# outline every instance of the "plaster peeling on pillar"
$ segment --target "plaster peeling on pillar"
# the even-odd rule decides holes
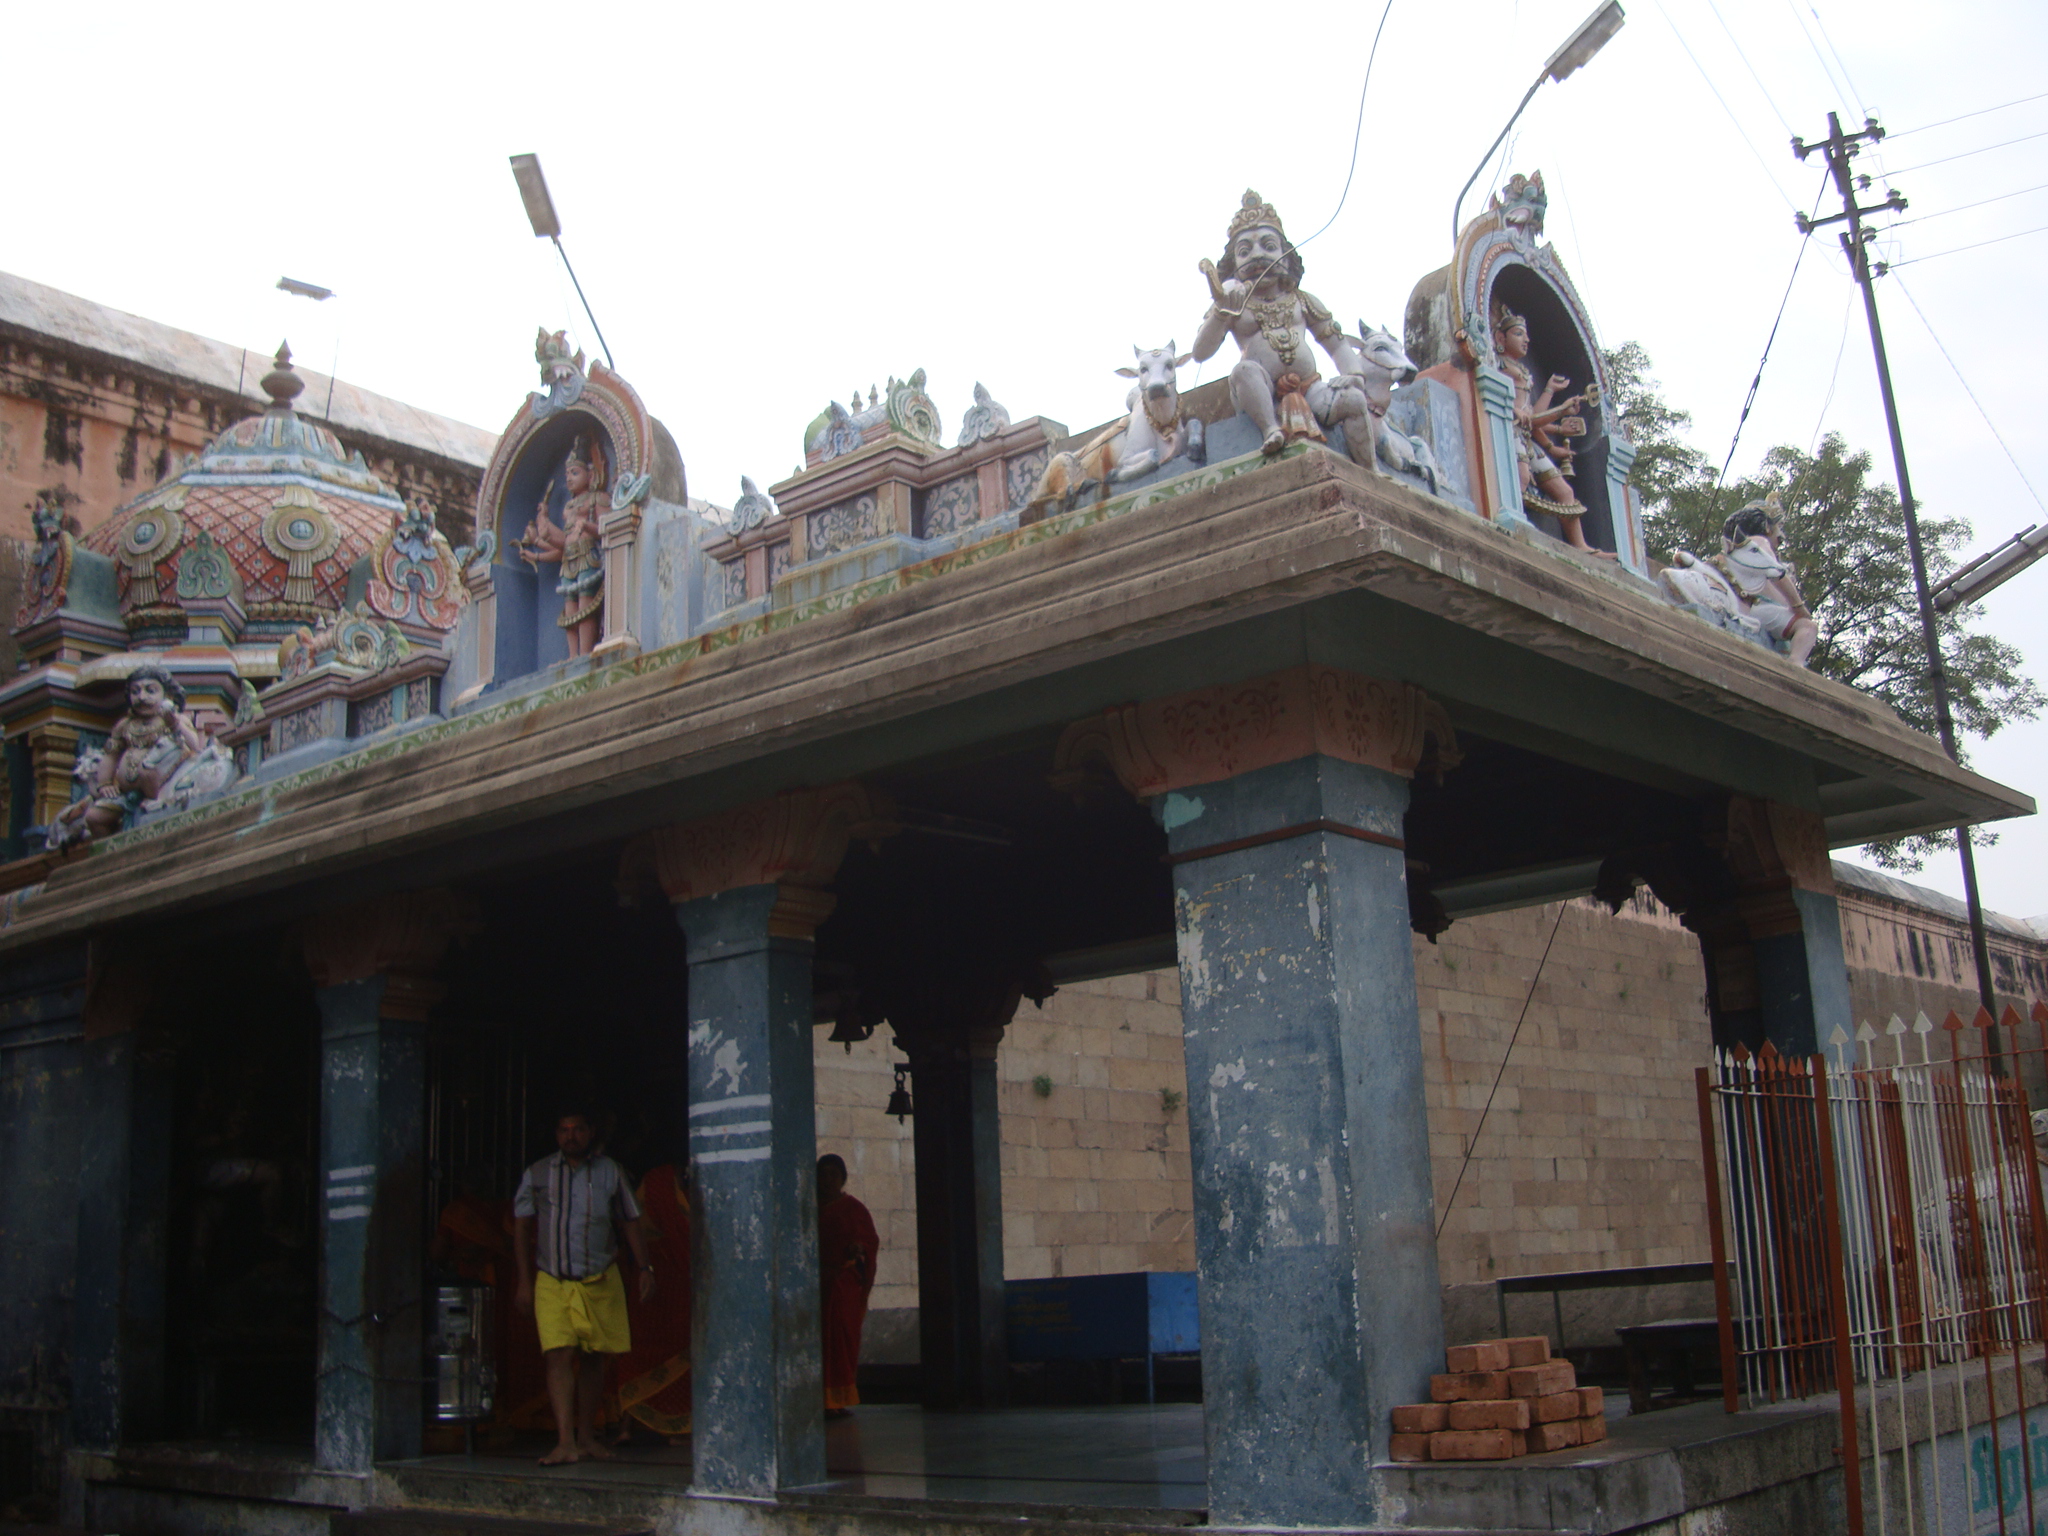
[[[1207,999],[1212,989],[1212,980],[1201,923],[1209,904],[1193,902],[1184,892],[1177,891],[1175,898],[1176,927],[1180,970],[1183,987],[1190,999],[1199,1002]]]

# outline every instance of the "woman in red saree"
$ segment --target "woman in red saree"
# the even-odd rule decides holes
[[[858,1403],[857,1379],[861,1334],[874,1279],[880,1239],[867,1207],[844,1191],[848,1175],[844,1160],[832,1153],[819,1159],[817,1171],[820,1271],[822,1291],[824,1397],[827,1416],[842,1416]]]
[[[617,1389],[609,1418],[621,1420],[624,1433],[637,1423],[673,1441],[691,1433],[691,1329],[692,1307],[690,1206],[676,1167],[666,1163],[651,1170],[638,1185],[638,1200],[650,1226],[650,1257],[661,1284],[651,1301],[640,1303],[632,1286],[626,1289],[632,1348],[616,1365]]]

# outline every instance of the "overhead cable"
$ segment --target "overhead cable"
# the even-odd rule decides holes
[[[1789,301],[1804,255],[1811,245],[1811,240],[1801,239],[1790,277],[1740,413],[1726,458],[1716,481],[1716,495],[1727,474],[1760,387],[1761,378]],[[1814,214],[1818,214],[1820,200],[1825,197],[1829,178],[1824,174],[1821,189],[1816,199]]]
[[[1714,0],[1707,0],[1708,6],[1727,35],[1738,56],[1751,75],[1764,99],[1779,120],[1788,136],[1796,136],[1797,132],[1780,109],[1741,45],[1736,33],[1729,26]]]
[[[1660,0],[1656,0],[1659,11],[1702,78],[1773,187],[1795,213],[1799,212],[1798,206],[1778,182],[1774,173],[1709,74]]]
[[[2048,508],[1995,424],[1919,305],[1902,280],[1896,280],[1900,292],[1904,295],[1974,406],[2037,505],[2048,513]]]
[[[2048,136],[2048,129],[1976,149],[1951,155],[1909,167],[1883,173],[1889,176],[1900,176],[1948,163],[2035,139]]]
[[[1907,129],[1887,131],[1887,138],[1894,139],[1933,129],[2048,98],[2048,91],[1996,106],[1979,109],[1949,118]]]
[[[1362,127],[1367,91],[1381,36],[1392,8],[1393,0],[1387,1],[1374,36],[1362,82],[1350,162],[1343,190],[1336,208],[1323,226],[1295,246],[1297,250],[1328,230],[1335,222],[1345,204],[1355,173],[1362,133]]]
[[[2048,224],[1980,241],[1966,245],[1886,264],[1887,271],[1895,271],[1901,267],[1960,253],[2030,235],[2048,232]]]
[[[2043,183],[1952,208],[1895,221],[1886,227],[1886,232],[1916,223],[1982,207],[2033,192],[2048,190],[2048,183]]]

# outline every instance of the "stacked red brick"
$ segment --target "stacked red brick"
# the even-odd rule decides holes
[[[1552,1358],[1547,1337],[1533,1336],[1449,1347],[1446,1373],[1432,1376],[1430,1403],[1396,1407],[1392,1414],[1392,1456],[1395,1461],[1461,1461],[1506,1459],[1596,1443],[1607,1436],[1602,1388],[1578,1386],[1571,1362]]]

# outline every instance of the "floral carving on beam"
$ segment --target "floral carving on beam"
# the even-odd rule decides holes
[[[1068,727],[1055,754],[1054,785],[1080,792],[1105,769],[1128,791],[1142,799],[1193,785],[1216,782],[1316,753],[1410,777],[1425,765],[1440,774],[1461,760],[1454,730],[1442,707],[1415,686],[1311,664],[1251,680],[1111,708]]]
[[[874,840],[894,833],[893,808],[885,796],[854,781],[829,786],[791,790],[687,823],[660,828],[636,838],[621,855],[621,889],[630,889],[651,875],[669,901],[679,903],[750,886],[774,883],[784,890],[771,921],[771,931],[785,937],[808,938],[832,908],[833,898],[822,888],[832,880],[853,839]]]

